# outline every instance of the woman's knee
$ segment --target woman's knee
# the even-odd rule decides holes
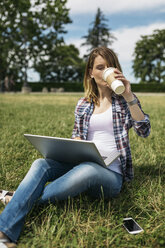
[[[46,163],[46,159],[40,158],[38,159],[36,159],[32,164],[31,168],[34,169],[38,169],[36,170],[42,169],[43,170],[47,170],[48,166],[47,161]]]
[[[75,167],[77,171],[77,173],[80,173],[78,174],[83,175],[87,178],[91,177],[95,177],[96,178],[98,173],[97,168],[96,168],[94,163],[90,162],[84,162],[80,164],[76,167],[78,168]]]

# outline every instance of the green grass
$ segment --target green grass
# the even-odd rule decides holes
[[[144,111],[150,115],[152,128],[150,136],[146,139],[141,138],[136,135],[132,129],[130,132],[130,137],[135,175],[134,180],[129,184],[125,184],[120,195],[115,199],[109,201],[99,200],[94,201],[85,194],[64,202],[38,209],[33,209],[26,218],[25,225],[20,237],[18,248],[27,247],[37,248],[74,247],[118,247],[127,248],[152,247],[156,248],[165,246],[165,226],[164,222],[165,214],[165,204],[164,193],[165,171],[164,167],[165,161],[164,151],[165,145],[164,137],[165,109],[165,97],[160,95],[151,96],[149,95],[139,95]],[[64,137],[70,137],[72,131],[74,120],[74,109],[77,101],[81,95],[35,94],[27,95],[15,94],[0,94],[0,188],[6,189],[15,190],[25,175],[33,161],[41,156],[22,135],[28,133]],[[143,228],[144,232],[137,235],[130,235],[122,228],[122,219],[129,216],[134,217]],[[0,212],[4,206],[0,203]]]

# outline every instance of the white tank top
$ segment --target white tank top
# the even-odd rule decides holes
[[[105,112],[98,114],[92,114],[91,118],[89,123],[87,140],[93,141],[98,149],[100,153],[102,156],[106,156],[109,153],[115,150],[117,150],[116,144],[114,136],[113,127],[112,110],[112,106],[105,111]],[[118,173],[122,174],[121,167],[120,159],[118,158],[112,163],[111,164],[108,168]]]

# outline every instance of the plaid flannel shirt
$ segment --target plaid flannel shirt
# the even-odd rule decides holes
[[[112,105],[113,127],[115,140],[117,148],[120,154],[120,158],[124,180],[128,181],[132,180],[134,175],[133,171],[132,162],[131,152],[128,133],[129,129],[133,127],[138,136],[147,137],[150,132],[150,125],[149,116],[143,112],[145,117],[145,119],[141,121],[136,121],[132,119],[128,105],[124,98],[120,96],[113,94],[112,99]],[[79,137],[82,139],[86,140],[87,138],[89,121],[94,109],[94,104],[92,101],[91,103],[85,98],[81,98],[78,103],[75,109],[75,119],[74,128],[72,134],[72,138]],[[138,99],[138,104],[141,109],[140,103]]]

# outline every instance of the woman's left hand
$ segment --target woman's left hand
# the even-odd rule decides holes
[[[123,73],[116,68],[115,68],[114,72],[115,74],[115,78],[122,81],[125,87],[125,91],[121,94],[125,99],[127,102],[132,101],[134,98],[133,94],[131,90],[131,86],[129,81],[124,77]]]

